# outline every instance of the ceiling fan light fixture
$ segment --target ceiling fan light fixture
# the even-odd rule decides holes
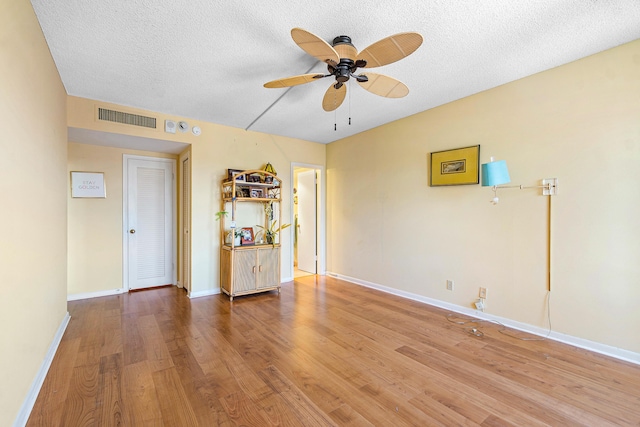
[[[358,68],[371,68],[386,65],[397,61],[413,53],[422,43],[423,39],[421,35],[413,32],[396,34],[385,38],[369,46],[359,53],[353,44],[349,36],[342,35],[334,38],[331,45],[316,35],[300,28],[292,28],[291,34],[294,41],[301,49],[318,60],[327,64],[328,74],[307,74],[289,77],[264,83],[264,87],[271,88],[289,87],[306,83],[326,77],[334,77],[335,81],[328,89],[323,100],[323,110],[328,111],[333,111],[341,105],[346,95],[346,88],[344,84],[352,77],[359,83],[362,88],[376,95],[388,98],[398,98],[406,96],[409,92],[408,87],[401,82],[389,76],[374,73],[356,74]]]

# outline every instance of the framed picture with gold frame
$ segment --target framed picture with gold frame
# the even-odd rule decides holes
[[[429,186],[471,185],[479,183],[479,157],[480,145],[473,146],[430,153],[429,158]]]

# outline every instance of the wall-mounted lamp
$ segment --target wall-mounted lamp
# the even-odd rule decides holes
[[[531,186],[515,185],[507,186],[503,185],[511,182],[506,162],[503,160],[495,161],[493,157],[491,157],[490,162],[481,165],[482,185],[491,187],[494,192],[494,197],[490,202],[495,205],[499,202],[499,198],[497,196],[497,189],[514,188],[523,189],[538,188],[542,188],[543,192],[543,195],[556,195],[558,191],[558,178],[544,179],[542,181],[542,185],[536,186]]]
[[[495,161],[492,156],[489,163],[481,164],[482,186],[491,186],[494,193],[494,197],[490,202],[495,205],[500,201],[497,195],[497,189],[514,188],[522,189],[535,188],[542,188],[542,194],[546,196],[558,195],[558,178],[542,179],[542,185],[536,186],[532,186],[514,185],[506,186],[502,184],[510,183],[510,179],[507,166],[505,160]],[[549,197],[547,216],[548,221],[547,232],[547,289],[551,292],[551,200]]]

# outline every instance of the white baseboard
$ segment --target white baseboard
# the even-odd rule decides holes
[[[67,297],[67,301],[72,301],[99,297],[116,295],[128,292],[128,290],[123,288],[118,289],[109,290],[93,292],[88,293],[70,294]]]
[[[486,313],[439,300],[434,299],[389,287],[343,275],[327,271],[327,275],[333,277],[358,285],[374,289],[448,310],[480,319],[497,322],[511,328],[543,337],[549,334],[548,338],[557,341],[629,362],[640,365],[640,353],[634,352],[581,338],[553,331],[543,328]]]
[[[19,412],[13,424],[14,427],[24,427],[28,420],[39,393],[60,343],[68,324],[70,320],[70,315],[67,311],[57,331],[34,380],[21,407]]]
[[[197,298],[214,295],[220,294],[221,292],[219,288],[217,288],[217,289],[194,292],[193,291],[188,293],[188,297],[191,299]]]
[[[286,278],[281,278],[281,284],[283,283],[287,283],[290,282],[294,280],[294,277],[284,277]]]

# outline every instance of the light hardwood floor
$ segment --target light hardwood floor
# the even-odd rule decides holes
[[[235,298],[232,304],[224,294],[189,300],[182,289],[166,288],[68,303],[72,317],[28,422],[28,426],[276,426],[374,425],[379,426],[640,426],[640,367],[552,341],[521,341],[499,333],[500,326],[484,323],[476,326],[485,334],[480,338],[469,333],[469,325],[459,325],[446,320],[447,311],[326,277],[308,276],[282,286],[282,291]]]

